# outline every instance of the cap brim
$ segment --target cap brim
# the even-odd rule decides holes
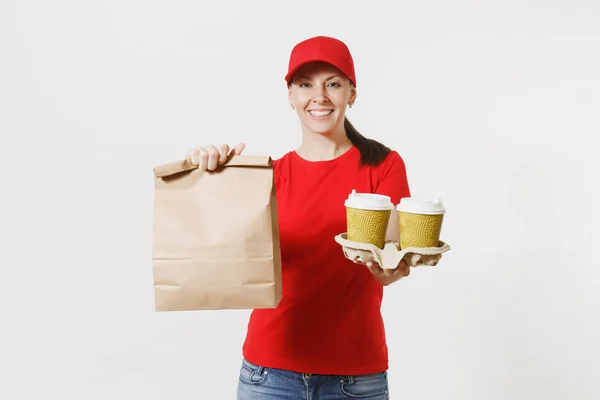
[[[344,76],[348,77],[348,75],[338,67],[330,62],[331,61],[321,58],[312,58],[305,61],[301,64],[297,66],[292,70],[288,72],[288,73],[285,77],[285,81],[289,84],[295,73],[303,66],[310,63],[315,62],[324,62],[331,65],[341,71],[344,75]],[[354,81],[353,84],[355,84]]]

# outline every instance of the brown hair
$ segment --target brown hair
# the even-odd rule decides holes
[[[350,122],[347,117],[344,118],[344,126],[346,135],[353,145],[357,147],[361,154],[361,164],[364,165],[376,166],[383,162],[391,150],[390,148],[375,140],[367,138],[360,134]]]

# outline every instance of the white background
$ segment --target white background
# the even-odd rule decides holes
[[[181,158],[190,147],[209,143],[246,141],[248,154],[279,156],[299,145],[301,127],[286,100],[285,76],[290,48],[300,40],[320,34],[336,36],[347,42],[355,58],[359,98],[348,116],[361,132],[398,150],[405,159],[414,196],[441,196],[448,208],[443,237],[453,248],[436,268],[418,268],[406,279],[386,288],[384,306],[391,360],[389,375],[392,400],[600,399],[600,290],[598,177],[600,170],[600,4],[591,0],[489,1],[313,2],[253,1],[47,1],[2,0],[0,7],[1,259],[0,399],[234,399],[248,311],[154,313],[151,267],[153,166]]]

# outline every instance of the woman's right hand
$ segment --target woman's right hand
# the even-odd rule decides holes
[[[216,146],[212,145],[208,145],[204,147],[199,147],[191,150],[187,153],[186,158],[191,158],[194,165],[197,165],[199,170],[215,170],[218,166],[224,164],[229,155],[240,155],[245,147],[245,143],[241,143],[230,150],[229,146],[225,144],[221,144]]]

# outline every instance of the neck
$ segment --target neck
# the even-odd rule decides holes
[[[302,157],[309,161],[325,161],[334,159],[348,151],[353,145],[351,141],[347,138],[343,125],[335,131],[327,133],[317,133],[309,131],[303,127],[303,136],[302,143],[296,152]]]

